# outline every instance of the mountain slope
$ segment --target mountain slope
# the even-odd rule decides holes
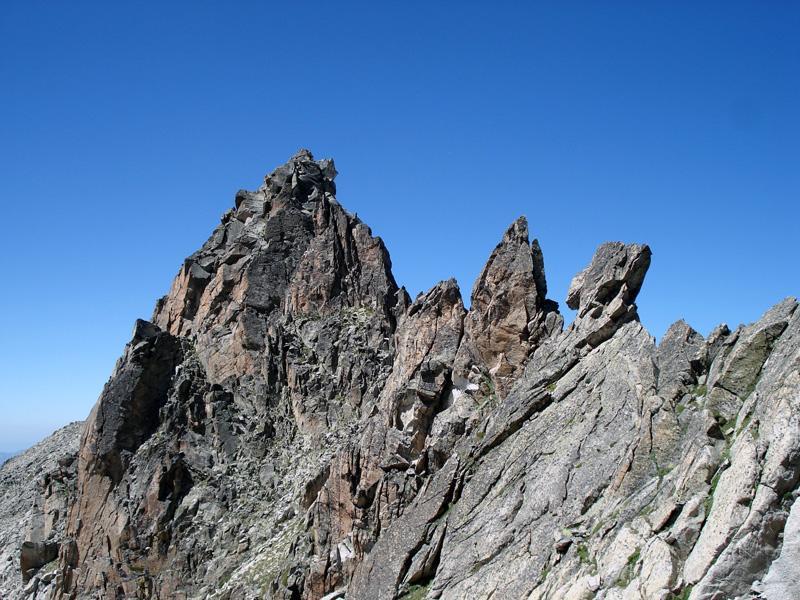
[[[756,323],[731,332],[723,325],[705,339],[682,321],[673,325],[658,346],[639,322],[635,301],[651,261],[650,248],[638,244],[604,243],[570,287],[567,303],[578,315],[568,327],[548,294],[542,254],[523,217],[508,228],[475,283],[468,311],[455,280],[443,281],[413,300],[395,282],[384,243],[335,201],[335,165],[301,150],[253,192],[241,191],[208,242],[184,262],[168,294],[158,302],[151,322],[140,321],[85,427],[56,575],[38,583],[38,594],[56,598],[396,598],[697,598],[797,598],[797,497],[800,474],[800,312],[794,299],[783,300]]]
[[[26,587],[32,595],[37,590],[39,578],[54,579],[59,545],[63,541],[64,514],[74,492],[77,463],[76,459],[83,422],[76,422],[60,429],[36,445],[10,459],[0,467],[0,598],[11,598],[19,596]],[[39,573],[38,581],[29,582],[29,568]]]

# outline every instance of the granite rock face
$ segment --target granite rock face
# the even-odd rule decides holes
[[[151,322],[139,321],[83,431],[77,458],[61,466],[64,494],[32,493],[19,501],[48,516],[27,540],[10,536],[0,592],[2,597],[283,599],[506,598],[704,599],[798,597],[800,442],[800,312],[794,299],[784,300],[757,322],[734,331],[720,325],[707,339],[679,320],[657,345],[639,322],[636,301],[652,257],[648,246],[604,243],[570,285],[567,303],[578,315],[566,328],[556,302],[548,299],[542,251],[522,217],[505,232],[473,286],[469,310],[455,281],[446,280],[412,300],[392,277],[390,258],[381,240],[336,202],[334,164],[301,151],[265,178],[257,191],[241,191],[208,241],[183,264],[167,296],[158,301]]]

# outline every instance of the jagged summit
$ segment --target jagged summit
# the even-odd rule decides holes
[[[281,209],[287,202],[310,211],[315,203],[327,198],[330,202],[336,192],[334,180],[337,174],[333,161],[329,159],[315,161],[310,151],[301,149],[286,162],[265,176],[263,184],[253,193],[242,189],[236,194],[234,211],[230,215],[243,223],[250,217],[265,218],[274,210]]]
[[[312,153],[309,149],[305,148],[300,148],[289,160],[295,160],[314,161],[314,157]]]
[[[747,328],[718,328],[706,339],[679,321],[657,346],[639,321],[635,302],[651,260],[647,245],[604,243],[571,284],[566,304],[579,312],[568,328],[547,291],[543,255],[521,217],[501,237],[473,286],[469,310],[454,279],[443,281],[413,300],[395,282],[385,244],[335,200],[335,165],[302,149],[253,191],[241,191],[206,243],[184,261],[167,295],[157,302],[151,322],[140,321],[83,429],[77,460],[66,460],[57,477],[27,490],[37,507],[14,578],[0,578],[2,597],[282,599],[509,598],[699,599],[800,597],[798,563],[800,455],[800,312],[794,299],[784,300]],[[0,493],[15,494],[17,483],[0,479]]]
[[[483,366],[499,388],[499,392],[504,395],[525,364],[532,349],[544,338],[550,336],[563,327],[563,319],[558,312],[558,304],[546,298],[547,287],[542,254],[537,241],[529,242],[527,219],[523,215],[509,227],[492,253],[473,286],[470,310],[465,320],[465,339],[459,349],[454,376],[457,382],[469,382],[474,386],[487,376]]]

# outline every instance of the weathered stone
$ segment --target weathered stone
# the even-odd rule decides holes
[[[355,600],[363,599],[390,600],[397,595],[397,588],[407,577],[409,568],[414,565],[414,556],[420,552],[428,553],[431,547],[438,553],[441,549],[441,539],[434,538],[436,529],[435,520],[443,515],[452,499],[455,490],[458,460],[454,457],[428,481],[428,485],[421,490],[416,500],[400,518],[396,520],[380,538],[370,553],[357,569],[347,595]],[[431,574],[422,569],[417,572],[419,577],[429,578]],[[436,562],[435,558],[429,561],[426,557],[426,562]],[[415,583],[413,577],[408,583]]]
[[[23,582],[28,582],[31,578],[36,570],[57,558],[58,554],[58,544],[53,542],[37,542],[27,541],[22,543],[20,554],[20,570],[22,573]]]
[[[769,355],[774,344],[786,327],[797,306],[797,302],[791,298],[785,300],[768,311],[758,323],[740,329],[722,348],[723,357],[715,361],[708,374],[709,407],[727,421],[735,417],[744,402],[755,387],[763,366]]]
[[[557,313],[557,305],[545,299],[547,290],[542,254],[537,240],[530,244],[528,238],[528,226],[525,217],[520,217],[506,232],[474,284],[470,309],[466,317],[464,339],[460,345],[455,367],[455,382],[460,389],[467,389],[471,384],[480,386],[489,382],[491,390],[484,390],[485,395],[493,393],[504,397],[527,363],[528,356],[542,338],[560,331],[562,321],[547,320],[548,314]]]
[[[706,367],[703,354],[704,346],[704,338],[681,319],[669,327],[659,345],[656,358],[659,372],[658,379],[658,393],[668,399],[678,398],[689,391],[697,382],[697,377],[702,374]]]
[[[599,247],[590,264],[572,280],[568,293],[567,304],[571,309],[578,311],[576,320],[572,327],[576,338],[575,345],[580,348],[585,344],[595,347],[610,338],[620,326],[630,321],[638,320],[635,300],[640,290],[650,264],[651,252],[647,245],[625,245],[619,242],[608,242]]]
[[[77,464],[75,460],[83,427],[82,421],[64,427],[33,447],[0,466],[0,597],[9,598],[23,597],[23,585],[37,580],[35,587],[44,595],[49,582],[43,583],[38,576],[40,567],[53,561],[58,553],[59,544],[64,538],[67,510],[74,499]]]

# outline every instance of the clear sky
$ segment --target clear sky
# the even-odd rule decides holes
[[[468,298],[473,281],[508,224],[524,213],[543,248],[551,298],[562,303],[571,277],[588,263],[597,244],[607,240],[650,243],[654,259],[639,301],[641,319],[656,337],[681,316],[705,335],[717,322],[750,322],[783,297],[799,294],[798,235],[800,180],[800,2],[590,2],[586,3],[420,2],[386,3],[154,2],[150,3],[8,1],[0,8],[0,183],[3,223],[0,247],[4,260],[0,304],[0,451],[24,448],[64,423],[87,416],[139,316],[147,319],[183,260],[205,240],[240,188],[256,188],[265,174],[301,147],[337,161],[339,200],[387,241],[398,281],[414,294],[454,275]]]

